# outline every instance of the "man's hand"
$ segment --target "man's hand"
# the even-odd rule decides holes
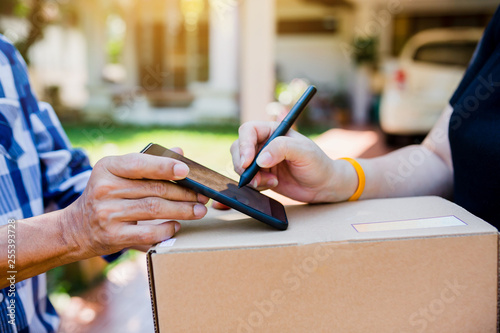
[[[270,189],[296,200],[304,202],[326,202],[344,200],[348,198],[337,198],[333,190],[338,185],[334,176],[337,172],[336,167],[344,168],[343,163],[335,164],[314,142],[291,129],[286,136],[279,137],[272,141],[260,154],[257,163],[262,168],[250,184],[259,190]],[[256,155],[275,129],[278,124],[266,122],[250,122],[242,125],[239,130],[239,139],[232,144],[231,151],[235,170],[239,175],[249,166]]]
[[[180,229],[179,222],[171,221],[156,225],[152,224],[137,225],[137,221],[161,219],[178,219],[189,220],[202,218],[207,212],[206,205],[208,198],[167,181],[184,179],[190,173],[186,164],[173,159],[143,154],[130,154],[123,156],[103,158],[95,166],[83,195],[65,210],[66,228],[71,228],[73,237],[70,241],[78,244],[83,256],[88,257],[113,253],[128,247],[140,245],[151,245],[170,238]]]

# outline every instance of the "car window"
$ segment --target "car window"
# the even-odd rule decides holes
[[[451,41],[449,42],[439,42],[426,44],[417,49],[412,60],[444,65],[467,67],[468,64],[474,52],[478,42],[472,41]]]

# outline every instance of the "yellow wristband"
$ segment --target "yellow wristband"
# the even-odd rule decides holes
[[[363,192],[365,187],[366,181],[365,173],[364,172],[360,164],[355,159],[349,158],[341,158],[341,160],[345,160],[349,162],[355,169],[358,177],[358,185],[357,189],[353,195],[347,200],[349,201],[356,201],[359,199]]]

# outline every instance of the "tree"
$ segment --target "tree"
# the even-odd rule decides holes
[[[21,54],[27,62],[29,61],[28,54],[29,49],[39,40],[43,37],[43,30],[48,24],[50,20],[46,10],[47,0],[32,0],[27,3],[21,0],[0,0],[0,13],[5,15],[22,17],[26,19],[28,26],[28,36],[15,42],[16,46]]]

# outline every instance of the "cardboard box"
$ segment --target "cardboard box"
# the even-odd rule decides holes
[[[288,231],[278,231],[233,211],[221,212],[211,211],[203,221],[185,222],[177,238],[152,248],[148,255],[152,299],[156,330],[162,332],[380,332],[388,333],[419,332],[497,332],[498,233],[495,228],[452,203],[437,197],[421,197],[362,201],[328,205],[307,205],[286,207],[290,223]]]

